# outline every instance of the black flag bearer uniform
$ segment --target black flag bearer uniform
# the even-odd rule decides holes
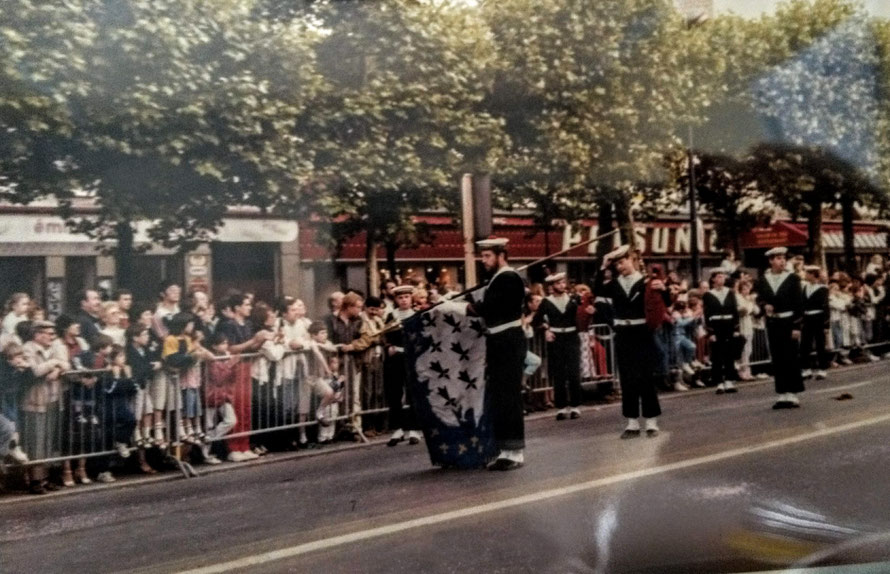
[[[552,294],[543,300],[538,311],[553,340],[547,342],[547,368],[549,380],[554,389],[555,406],[559,409],[556,420],[563,420],[568,416],[574,419],[580,417],[579,407],[581,403],[582,393],[580,372],[581,350],[576,321],[579,303],[577,297],[564,293],[560,295]],[[565,273],[558,273],[545,278],[546,283],[552,283],[565,279]],[[572,408],[569,412],[565,411],[567,406]]]
[[[487,408],[491,410],[492,430],[496,445],[500,452],[494,468],[499,471],[515,468],[523,463],[524,435],[524,410],[522,396],[522,380],[527,344],[521,325],[522,306],[525,295],[525,285],[519,274],[509,266],[499,268],[487,285],[482,300],[471,302],[473,311],[486,322],[486,377]],[[479,249],[504,249],[507,240],[499,238],[477,242]]]
[[[801,333],[801,365],[805,368],[802,374],[804,378],[814,375],[817,380],[825,379],[829,360],[826,350],[826,338],[830,320],[829,301],[828,289],[822,284],[816,281],[806,281],[803,286],[803,321]],[[815,274],[814,280],[821,272],[821,268],[817,266],[806,266],[805,271],[809,274]]]
[[[710,346],[711,370],[711,381],[717,385],[717,393],[736,393],[737,389],[733,382],[738,377],[734,364],[734,340],[739,332],[739,314],[734,290],[724,286],[720,289],[712,289],[705,293],[702,298],[705,320],[705,328],[711,340]],[[713,273],[723,273],[723,270],[718,270]]]
[[[796,394],[805,391],[799,363],[799,342],[793,338],[793,333],[801,330],[803,319],[803,300],[800,276],[786,270],[775,274],[768,268],[760,278],[757,285],[758,303],[765,312],[766,327],[773,371],[775,379],[775,389],[780,399],[774,404],[773,409],[794,408],[800,406]],[[766,252],[767,257],[775,255],[784,255],[788,250],[784,248],[776,248]],[[772,312],[766,312],[766,305],[772,306]]]

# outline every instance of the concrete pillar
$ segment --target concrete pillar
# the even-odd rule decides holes
[[[66,304],[65,297],[66,290],[65,279],[65,257],[59,256],[47,256],[45,259],[45,272],[44,301],[47,317],[51,320],[55,320],[58,316],[62,314]]]

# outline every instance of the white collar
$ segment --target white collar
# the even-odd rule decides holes
[[[624,290],[627,295],[629,295],[632,288],[636,283],[642,279],[642,275],[639,271],[635,271],[627,276],[621,275],[618,276],[617,279],[619,283]]]
[[[715,297],[716,297],[721,304],[722,305],[725,301],[729,293],[729,289],[725,286],[720,289],[710,289],[710,293]]]
[[[514,271],[514,269],[508,265],[499,268],[496,272],[492,277],[491,281],[492,281],[499,275],[504,272],[510,271]]]

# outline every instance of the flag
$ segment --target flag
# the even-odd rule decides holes
[[[485,380],[485,327],[481,318],[466,316],[465,305],[450,302],[416,314],[402,324],[405,336],[409,386],[417,419],[423,430],[432,464],[443,467],[474,468],[482,467],[497,455],[486,405]]]

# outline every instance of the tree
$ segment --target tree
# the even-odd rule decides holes
[[[662,179],[661,157],[677,141],[675,135],[682,124],[700,121],[701,110],[708,104],[709,90],[701,88],[719,76],[720,64],[701,48],[706,39],[697,31],[688,29],[669,1],[617,0],[604,2],[507,0],[483,4],[484,13],[493,33],[499,54],[499,66],[488,108],[505,119],[511,145],[506,165],[496,180],[508,204],[534,207],[544,220],[553,216],[570,219],[598,208],[620,217],[626,240],[631,240],[630,208],[636,182]]]
[[[495,165],[501,123],[481,108],[482,90],[493,55],[484,29],[472,16],[472,10],[445,2],[433,3],[400,0],[396,2],[319,2],[316,15],[328,32],[318,46],[318,59],[327,87],[313,102],[313,113],[307,131],[316,148],[316,174],[327,190],[322,204],[325,215],[340,223],[332,229],[335,236],[366,230],[368,292],[378,293],[376,247],[385,243],[391,252],[397,245],[417,239],[410,215],[442,204],[444,196],[454,193],[460,172]]]
[[[264,209],[293,208],[306,200],[296,194],[312,177],[312,150],[297,137],[297,125],[305,113],[304,105],[317,86],[311,49],[314,39],[306,24],[265,20],[252,15],[250,2],[87,0],[49,11],[25,0],[4,3],[3,33],[16,39],[0,54],[7,73],[58,107],[54,108],[25,91],[10,94],[6,108],[29,111],[22,119],[5,113],[3,121],[44,128],[39,119],[44,107],[57,113],[59,128],[32,129],[13,146],[20,150],[18,166],[35,165],[36,171],[4,167],[4,177],[16,184],[7,188],[6,199],[26,203],[38,195],[53,194],[73,228],[103,242],[113,240],[119,266],[118,279],[125,284],[137,225],[157,244],[184,249],[212,237],[229,205],[258,205]],[[77,217],[72,202],[83,195],[95,201],[97,216]]]

